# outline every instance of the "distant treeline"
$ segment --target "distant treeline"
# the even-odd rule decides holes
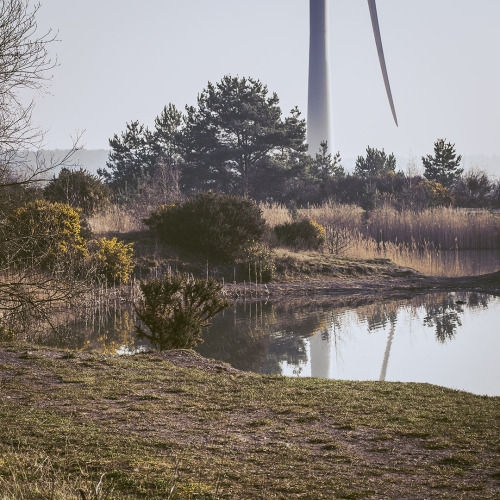
[[[207,190],[250,197],[260,201],[319,203],[329,200],[357,204],[368,210],[389,203],[395,207],[420,209],[440,205],[472,207],[500,207],[500,184],[478,168],[465,173],[461,165],[461,156],[456,153],[454,145],[444,139],[436,139],[433,153],[422,158],[423,169],[414,165],[397,165],[395,156],[377,148],[367,147],[365,154],[356,159],[354,173],[345,173],[340,153],[329,152],[328,143],[323,143],[319,151],[309,152],[306,140],[306,124],[296,107],[287,116],[283,116],[277,95],[269,93],[267,87],[258,80],[225,76],[219,83],[209,85],[199,94],[196,106],[186,106],[184,113],[171,104],[167,105],[156,119],[153,131],[136,121],[128,123],[124,132],[109,140],[111,149],[105,168],[98,170],[99,174],[120,199],[166,202]]]

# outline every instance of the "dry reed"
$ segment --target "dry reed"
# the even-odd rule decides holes
[[[99,235],[114,233],[126,233],[144,230],[145,226],[140,216],[135,212],[133,212],[117,205],[112,205],[100,212],[93,215],[89,220],[89,224],[94,234]]]
[[[420,212],[404,211],[399,212],[391,208],[385,207],[371,213],[367,225],[367,235],[379,241],[390,242],[402,241],[411,244],[425,245],[426,242],[431,242],[437,247],[448,250],[461,249],[459,250],[495,249],[499,248],[499,227],[500,219],[499,214],[485,210],[473,210],[443,207],[425,210]]]
[[[458,254],[464,250],[498,250],[500,246],[500,214],[484,210],[472,210],[441,207],[418,212],[410,211],[397,211],[390,207],[384,207],[373,211],[367,216],[359,206],[327,203],[320,206],[313,205],[298,210],[298,215],[311,218],[326,228],[327,234],[325,251],[337,254],[360,258],[387,258],[400,265],[413,268],[426,274],[439,275],[455,275],[474,274],[484,271],[479,268],[474,270]],[[144,230],[144,225],[137,211],[132,212],[118,206],[111,206],[106,210],[93,216],[89,222],[94,234],[123,233]],[[292,215],[284,204],[261,203],[260,207],[267,224],[271,227],[291,221]]]
[[[387,258],[399,265],[412,268],[429,275],[462,275],[475,274],[495,270],[494,256],[489,267],[483,268],[463,259],[463,250],[490,250],[497,251],[500,247],[500,214],[484,210],[455,209],[443,207],[425,210],[421,212],[407,211],[399,212],[387,206],[371,212],[367,218],[362,209],[356,206],[329,203],[319,206],[311,206],[299,210],[299,215],[311,218],[326,228],[326,250],[332,253],[359,258]],[[284,204],[261,205],[266,222],[272,227],[292,219]]]

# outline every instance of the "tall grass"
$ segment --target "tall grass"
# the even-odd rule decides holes
[[[391,208],[385,207],[371,213],[366,228],[366,235],[379,241],[388,242],[404,242],[408,244],[424,245],[428,243],[432,243],[443,250],[473,250],[498,249],[500,241],[499,235],[500,215],[484,210],[473,210],[442,207],[419,212],[405,211],[399,212]]]

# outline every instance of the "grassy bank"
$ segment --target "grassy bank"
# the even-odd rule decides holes
[[[43,498],[252,498],[498,498],[500,473],[500,398],[481,397],[428,385],[372,382],[348,382],[263,376],[243,373],[185,351],[117,357],[58,352],[25,345],[0,343],[0,451],[0,490],[4,499]]]

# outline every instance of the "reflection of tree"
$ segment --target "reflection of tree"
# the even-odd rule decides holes
[[[479,309],[484,309],[488,307],[489,295],[474,292],[470,293],[466,292],[460,292],[455,294],[443,294],[438,301],[429,301],[425,303],[426,311],[426,316],[424,319],[424,325],[436,328],[436,337],[439,342],[443,343],[455,336],[458,327],[462,325],[460,316],[464,313],[463,305],[472,310]]]
[[[87,311],[84,319],[80,317],[74,318],[60,325],[52,336],[43,342],[48,345],[73,349],[97,349],[105,353],[114,353],[123,349],[132,351],[143,345],[135,339],[135,314],[130,306],[120,308],[114,306],[101,309],[99,308]]]
[[[388,301],[390,302],[376,303],[360,307],[356,310],[358,318],[360,322],[366,322],[369,332],[379,329],[384,329],[389,324],[393,324],[396,322],[397,314],[401,306],[401,301]]]
[[[334,303],[312,304],[301,304],[239,303],[233,310],[222,313],[212,320],[213,326],[203,333],[205,341],[196,350],[206,357],[222,360],[240,369],[264,373],[280,373],[283,362],[298,369],[308,361],[307,340],[313,335],[324,343],[330,356],[330,345],[341,359],[343,347],[349,341],[351,327],[357,323],[364,323],[370,331],[390,325],[380,377],[384,379],[387,369],[398,311],[403,308],[418,318],[425,309],[424,325],[435,329],[437,340],[443,343],[453,338],[461,322],[462,308],[479,311],[488,307],[489,295],[463,292],[452,294],[444,292],[417,296],[408,301],[396,300],[350,307],[345,299],[336,309]],[[110,300],[108,306],[100,296],[81,313],[74,313],[71,321],[60,319],[67,324],[50,341],[50,345],[78,349],[89,347],[106,351],[115,351],[124,345],[136,350],[140,345],[135,339],[134,328],[135,318],[132,308],[119,300]]]
[[[455,335],[458,327],[462,325],[461,320],[459,315],[463,313],[462,305],[456,303],[456,299],[454,295],[449,295],[444,297],[438,302],[426,304],[426,315],[424,319],[424,326],[435,327],[436,331],[436,339],[443,344],[447,340],[451,340]]]
[[[320,329],[321,323],[324,319],[324,312],[316,309],[315,312],[293,309],[287,306],[274,306],[268,303],[261,302],[250,304],[238,303],[232,311],[226,311],[213,319],[212,326],[204,333],[204,343],[199,345],[196,349],[202,355],[227,362],[236,368],[264,373],[281,373],[280,364],[284,361],[291,365],[296,366],[307,361],[307,354],[304,339]]]
[[[468,304],[469,308],[476,309],[482,308],[484,309],[488,307],[489,296],[485,294],[482,294],[474,292],[469,294],[468,295]]]

